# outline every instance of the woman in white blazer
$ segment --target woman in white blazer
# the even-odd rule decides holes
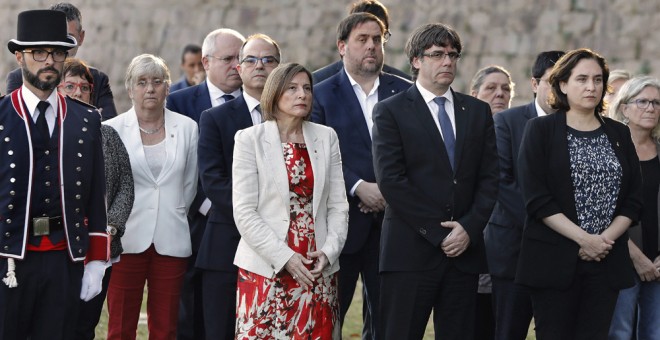
[[[193,119],[165,109],[165,100],[169,92],[170,78],[169,70],[161,58],[146,53],[134,58],[127,70],[125,84],[133,105],[130,110],[106,122],[117,131],[128,151],[134,180],[135,200],[122,241],[124,251],[121,256],[121,261],[114,266],[108,293],[109,320],[108,325],[108,339],[135,338],[145,281],[148,281],[148,321],[150,337],[161,339],[175,338],[180,291],[191,247],[187,212],[196,193],[197,183],[197,153],[198,129]]]
[[[338,140],[334,130],[308,121],[312,106],[311,73],[299,64],[282,64],[271,73],[265,85],[261,100],[265,123],[237,132],[233,163],[233,206],[235,222],[242,237],[238,247],[234,262],[239,268],[236,339],[247,339],[259,334],[267,334],[272,338],[311,338],[330,339],[339,337],[337,285],[338,258],[345,242],[348,225],[348,206],[345,193]]]

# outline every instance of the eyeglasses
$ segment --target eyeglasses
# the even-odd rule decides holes
[[[240,59],[238,55],[232,56],[226,56],[218,57],[211,55],[207,55],[207,57],[212,57],[210,58],[216,59],[224,63],[225,64],[230,64],[232,61]]]
[[[629,104],[635,103],[637,107],[638,108],[643,110],[648,108],[652,103],[654,110],[659,111],[660,109],[660,100],[639,99],[637,99],[626,103]]]
[[[93,85],[88,83],[79,83],[81,84],[70,82],[66,82],[64,83],[59,85],[58,87],[68,94],[74,93],[76,90],[76,88],[79,88],[82,93],[91,93],[93,89]]]
[[[456,52],[450,52],[446,53],[442,51],[434,51],[434,52],[422,54],[423,56],[428,57],[435,60],[444,60],[445,58],[446,57],[450,57],[449,58],[452,62],[455,61],[461,57],[461,54]]]
[[[273,56],[256,57],[252,56],[247,56],[239,63],[244,64],[248,66],[256,66],[259,61],[261,61],[264,67],[267,66],[272,66],[279,63],[279,60]]]
[[[32,50],[23,50],[22,53],[31,53],[35,61],[40,62],[46,61],[49,55],[51,55],[54,62],[61,62],[65,61],[65,60],[68,55],[68,51],[58,50],[49,51],[41,49],[34,49]]]
[[[166,81],[160,78],[155,78],[149,81],[145,79],[141,79],[136,82],[136,86],[140,88],[147,88],[149,84],[151,84],[153,88],[158,88],[164,85]]]

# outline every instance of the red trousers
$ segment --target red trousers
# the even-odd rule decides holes
[[[187,264],[187,259],[161,255],[157,253],[153,245],[144,252],[139,254],[122,254],[120,262],[114,265],[108,291],[107,299],[109,315],[107,339],[135,340],[137,327],[144,289],[145,282],[147,282],[148,295],[147,304],[149,339],[175,339],[180,293]]]

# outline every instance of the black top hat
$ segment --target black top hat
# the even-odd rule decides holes
[[[22,48],[30,46],[54,46],[68,50],[78,45],[75,38],[67,34],[67,28],[66,13],[55,10],[32,10],[22,12],[18,15],[17,32],[17,39],[11,39],[8,43],[8,50],[12,53]]]

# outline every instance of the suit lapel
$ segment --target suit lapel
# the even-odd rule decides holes
[[[460,165],[462,156],[462,152],[465,142],[468,127],[471,126],[470,122],[471,116],[467,110],[461,94],[458,94],[451,89],[454,100],[454,110],[456,130],[455,161],[455,169],[458,170]]]
[[[528,120],[539,116],[536,110],[536,106],[534,100],[533,102],[527,105],[526,108],[524,115],[527,121]]]
[[[148,165],[142,142],[136,113],[132,107],[130,110],[122,115],[125,117],[124,122],[129,138],[124,142],[127,150],[132,150],[135,157],[135,161],[139,166],[143,173],[145,173],[154,183],[156,181]]]
[[[167,155],[165,162],[161,171],[158,178],[163,178],[169,171],[174,163],[176,156],[177,145],[179,138],[178,124],[174,120],[174,115],[170,110],[165,109],[165,134],[165,144]]]
[[[206,81],[203,81],[197,88],[195,95],[196,99],[195,100],[195,112],[194,110],[195,118],[191,117],[197,122],[198,122],[201,115],[201,112],[212,107],[212,102],[209,93],[208,87]]]
[[[246,102],[242,94],[238,97],[229,103],[229,105],[232,105],[233,110],[231,111],[231,115],[233,119],[236,123],[237,130],[245,129],[253,125],[252,119]]]
[[[392,85],[396,79],[392,76],[381,73],[379,77],[380,83],[378,90],[378,100],[379,102],[392,96],[400,91]]]
[[[570,159],[570,155],[568,147],[566,113],[565,111],[559,111],[552,115],[554,123],[554,127],[552,135],[554,139],[551,143],[546,143],[547,154],[552,154],[554,149],[558,153],[555,158],[551,156],[548,158],[556,162],[553,168],[561,170],[552,175],[557,177],[556,183],[568,183],[565,187],[567,190],[564,197],[568,198],[573,202],[567,206],[571,207],[567,215],[572,219],[577,220],[577,211],[575,207],[574,194],[574,187],[571,175]]]
[[[270,167],[270,173],[273,177],[279,194],[285,206],[288,208],[289,202],[289,189],[288,176],[285,164],[282,146],[277,125],[275,121],[267,121],[264,123],[264,138],[263,143],[264,157],[267,163]]]
[[[432,114],[422,96],[415,85],[412,85],[406,92],[406,98],[411,101],[411,116],[415,117],[419,122],[419,124],[428,134],[432,142],[431,146],[436,146],[431,148],[433,151],[440,153],[440,157],[443,159],[442,164],[450,174],[452,171],[447,152],[441,135],[436,124],[431,115]]]
[[[330,155],[324,155],[322,151],[326,150],[323,147],[322,142],[314,132],[313,127],[311,123],[303,122],[303,134],[309,155],[314,177],[313,200],[313,216],[316,217],[321,199],[325,181],[325,167],[326,169],[325,159],[329,159]]]

